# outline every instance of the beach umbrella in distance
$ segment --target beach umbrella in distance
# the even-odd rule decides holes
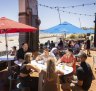
[[[14,21],[9,19],[5,17],[1,17],[0,20],[0,34],[5,34],[6,50],[7,54],[7,61],[8,59],[8,46],[7,37],[7,33],[13,33],[26,32],[34,32],[38,29],[37,28],[27,25]]]
[[[44,33],[52,33],[50,34],[55,33],[60,33],[63,34],[61,33],[72,34],[77,33],[81,34],[85,33],[83,32],[85,31],[75,26],[70,23],[66,22],[62,22],[64,23],[59,24],[48,29],[42,30],[39,32]]]

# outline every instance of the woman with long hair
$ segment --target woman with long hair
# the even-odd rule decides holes
[[[21,67],[19,76],[21,84],[23,87],[27,87],[31,89],[36,85],[36,83],[33,87],[32,84],[33,86],[33,81],[31,76],[30,78],[30,73],[34,71],[40,72],[40,69],[38,67],[31,64],[32,58],[32,53],[31,52],[27,52],[24,56],[24,58],[25,62],[23,63]],[[38,84],[38,83],[37,82],[37,84]]]
[[[55,62],[54,58],[50,57],[49,59],[48,57],[47,63],[47,67],[46,71],[43,71],[43,77],[44,75],[43,82],[43,91],[60,91],[60,87],[58,74],[64,74],[64,73],[58,70],[56,70],[55,63]]]

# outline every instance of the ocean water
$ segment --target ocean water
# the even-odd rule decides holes
[[[11,33],[6,35],[9,37],[14,36],[19,36],[19,33]],[[0,37],[5,37],[5,34],[0,34]]]

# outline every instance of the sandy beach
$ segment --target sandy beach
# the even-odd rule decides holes
[[[18,35],[13,35],[12,37],[12,34],[7,37],[8,45],[8,50],[9,50],[13,49],[10,47],[15,46],[16,46],[18,50],[19,46],[19,39]],[[39,37],[39,41],[40,43],[44,43],[48,41],[48,40],[56,42],[60,41],[59,40],[60,36],[53,36],[49,34],[40,34]],[[6,49],[5,38],[4,34],[3,37],[1,34],[0,39],[0,51],[5,51]]]
[[[12,48],[12,46],[16,46],[18,50],[19,47],[18,36],[12,36],[7,38],[8,44],[8,50],[11,50]],[[0,36],[0,51],[5,51],[6,49],[5,37],[3,36],[4,37]]]

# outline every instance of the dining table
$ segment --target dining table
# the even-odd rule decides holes
[[[0,56],[0,63],[2,61],[6,61],[6,62],[14,60],[14,56],[8,55],[8,57],[7,59],[7,55],[3,55],[5,56]]]
[[[11,61],[14,61],[14,56],[8,55],[9,56],[5,55],[4,56],[0,56],[0,63],[4,63],[5,61],[8,65],[8,77],[9,81],[10,80],[9,91],[11,91],[12,86],[12,82],[11,79],[10,79],[9,78],[11,74]]]
[[[0,63],[2,63],[6,62],[8,65],[8,72],[9,70],[10,71],[11,65],[11,61],[15,61],[14,60],[15,57],[10,55],[9,54],[7,58],[7,55],[3,55],[5,56],[0,56]],[[9,73],[10,73],[10,72],[9,72]]]
[[[61,64],[56,65],[56,69],[61,71],[65,73],[64,74],[65,76],[73,72],[73,67],[69,66],[68,65],[64,63],[59,63]],[[47,67],[46,64],[45,65],[43,60],[39,61],[36,61],[38,62],[34,61],[30,62],[34,65],[38,66],[41,70],[46,70]],[[43,83],[42,85],[43,78],[43,74],[41,73],[39,73],[39,78],[38,87],[38,91],[42,91],[42,89]]]
[[[69,66],[68,65],[64,63],[59,63],[61,64],[56,65],[56,69],[61,71],[64,72],[64,75],[67,75],[73,72],[73,67]],[[29,74],[31,75],[29,76],[34,77],[39,77],[38,86],[38,91],[42,91],[42,86],[43,74],[41,73],[33,72]],[[36,66],[40,69],[42,70],[46,70],[47,66],[45,62],[44,64],[44,60],[36,61],[37,60],[32,60],[31,63],[32,65]],[[21,62],[17,60],[13,62],[19,66],[22,66],[22,62]]]
[[[73,72],[73,67],[70,66],[65,63],[61,63],[57,65],[56,68],[56,69],[61,71],[64,72],[64,76],[65,75],[69,74]],[[32,65],[36,66],[40,69],[42,70],[46,70],[47,67],[43,60],[38,61],[34,60],[32,60],[31,63]],[[19,66],[22,66],[22,62],[21,62],[17,60],[13,62]]]

